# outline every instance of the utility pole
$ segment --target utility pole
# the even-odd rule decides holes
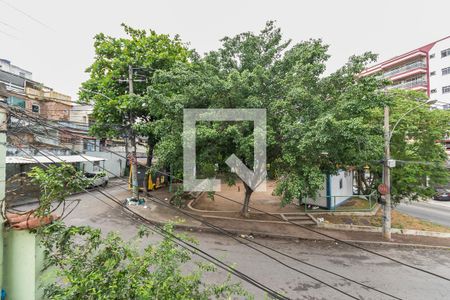
[[[391,195],[390,172],[389,162],[390,160],[390,136],[389,113],[389,106],[384,106],[384,148],[385,154],[383,166],[383,182],[387,188],[387,193],[383,196],[385,197],[383,209],[383,237],[387,240],[391,240]]]
[[[391,161],[390,152],[390,141],[395,130],[398,125],[403,118],[413,111],[423,106],[435,104],[438,101],[430,99],[412,108],[406,112],[399,118],[390,131],[389,118],[389,106],[384,106],[384,145],[385,151],[383,167],[383,183],[386,187],[386,191],[383,210],[383,237],[387,240],[391,240],[391,213],[392,209],[391,200],[391,183],[390,168],[395,166],[395,161]],[[421,100],[417,99],[419,101]]]
[[[137,171],[138,173],[137,162],[136,136],[133,132],[134,117],[132,111],[129,114],[129,133],[131,148],[131,155],[130,162],[131,160],[132,183],[132,193],[134,199],[139,199],[139,191],[138,178]],[[130,96],[134,94],[133,83],[133,69],[130,64],[128,67],[128,73],[129,94]]]

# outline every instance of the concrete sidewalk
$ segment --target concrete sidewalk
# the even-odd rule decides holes
[[[197,218],[238,235],[265,237],[299,240],[297,239],[324,240],[334,240],[323,235],[327,235],[340,240],[365,243],[386,243],[381,237],[381,233],[352,231],[342,231],[325,229],[321,229],[314,226],[297,226],[287,222],[256,221],[249,220],[229,219],[221,217],[211,216],[202,216],[192,211],[182,209],[183,212],[194,215]],[[148,198],[145,206],[128,206],[135,212],[142,216],[159,224],[164,224],[171,221],[184,221],[176,226],[177,228],[190,231],[219,233],[217,230],[206,225],[173,208],[162,205],[155,202]],[[387,243],[394,245],[399,245],[422,246],[427,247],[431,246],[446,247],[450,249],[450,239],[434,237],[405,235],[401,234],[392,234],[393,240]],[[165,205],[170,204],[166,200]]]

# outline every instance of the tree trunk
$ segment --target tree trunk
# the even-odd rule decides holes
[[[243,182],[245,189],[245,195],[243,207],[241,213],[241,215],[248,219],[249,216],[249,204],[251,195],[253,192],[253,190],[244,182]]]
[[[362,187],[363,181],[365,174],[364,175],[364,170],[358,169],[357,172],[357,178],[358,190],[358,194],[361,195],[363,191]]]
[[[134,199],[139,199],[139,193],[138,174],[137,176],[138,169],[137,160],[137,156],[136,151],[137,153],[136,144],[136,136],[133,134],[131,134],[130,145],[131,143],[131,160],[132,180],[132,194]]]
[[[125,164],[125,169],[126,171],[124,173],[125,176],[129,175],[128,170],[127,172],[129,165],[129,152],[128,141],[128,137],[127,135],[124,139],[125,145],[125,158],[126,156]]]
[[[154,146],[153,143],[150,142],[150,138],[149,137],[147,153],[146,168],[146,172],[144,178],[144,194],[147,195],[148,193],[148,182],[150,174],[149,172],[152,165],[153,153]]]

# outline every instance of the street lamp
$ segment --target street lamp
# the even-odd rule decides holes
[[[81,90],[85,92],[94,94],[102,96],[109,100],[113,100],[113,99],[104,94],[94,91],[90,90],[80,87],[80,91]]]
[[[391,140],[392,136],[393,133],[395,129],[402,119],[407,115],[418,108],[428,104],[429,105],[435,104],[438,101],[436,100],[428,100],[409,110],[402,115],[394,125],[391,131],[390,132],[389,141]]]
[[[391,240],[391,203],[390,168],[394,166],[390,158],[390,141],[392,137],[393,132],[401,120],[407,115],[413,111],[425,105],[429,104],[433,104],[437,102],[437,100],[428,100],[413,108],[404,113],[398,120],[390,131],[389,120],[389,106],[384,106],[384,136],[385,156],[383,164],[383,183],[386,188],[386,192],[385,196],[383,212],[383,229],[382,231],[384,239]]]

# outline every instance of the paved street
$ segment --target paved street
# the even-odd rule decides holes
[[[402,299],[446,299],[450,293],[450,284],[444,280],[401,266],[393,262],[338,243],[321,241],[294,241],[266,239],[256,239],[260,242],[312,264],[325,268],[390,293]],[[235,264],[238,270],[293,299],[346,299],[347,297],[305,276],[295,272],[229,238],[213,234],[192,234],[199,240],[201,249],[231,264]],[[133,236],[139,225],[129,215],[98,192],[92,193],[105,201],[104,203],[87,194],[75,195],[72,199],[81,199],[79,206],[66,220],[67,223],[77,225],[88,225],[100,228],[105,231],[119,231],[125,239]],[[450,277],[450,250],[366,245],[365,247],[416,266]],[[323,272],[282,257],[274,253],[269,253],[284,262],[362,299],[390,299],[390,298]],[[207,281],[220,281],[225,277],[223,272],[207,275]],[[112,187],[107,190],[112,195],[122,197],[125,191],[118,187]],[[243,285],[258,298],[262,300],[263,294],[248,284]],[[154,242],[160,239],[153,235],[147,242]]]
[[[399,205],[395,208],[400,212],[425,220],[430,221],[434,223],[439,224],[450,227],[450,202],[438,201],[430,200],[426,202],[406,202]]]

